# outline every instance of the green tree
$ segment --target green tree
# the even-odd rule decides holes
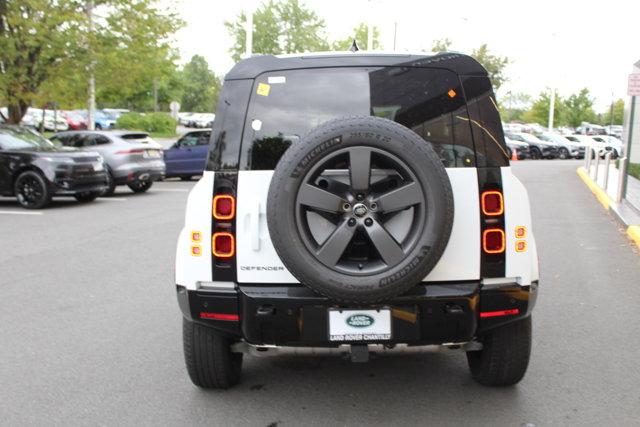
[[[625,103],[623,99],[619,99],[614,102],[612,107],[608,108],[606,112],[602,115],[602,125],[622,125],[623,123],[624,111]]]
[[[587,88],[583,88],[578,94],[573,94],[564,101],[563,105],[565,116],[565,123],[573,127],[577,127],[583,122],[588,122],[592,123],[596,121],[596,114],[593,109],[593,101]]]
[[[501,117],[504,122],[519,121],[525,120],[523,119],[525,112],[529,110],[532,104],[532,100],[530,95],[523,93],[516,93],[508,92],[505,96],[500,98],[498,101]]]
[[[3,99],[7,104],[8,110],[6,119],[10,123],[19,123],[44,83],[63,76],[82,54],[81,33],[85,23],[82,1],[66,0],[22,0],[18,1],[0,0],[0,90]],[[48,90],[55,91],[56,86],[50,83]]]
[[[540,95],[532,104],[530,109],[524,112],[522,116],[522,120],[528,123],[537,123],[544,126],[548,126],[548,122],[550,107],[550,90],[540,92]],[[554,125],[560,125],[565,124],[566,118],[565,120],[566,113],[565,102],[556,92],[554,110]]]
[[[181,108],[183,111],[204,112],[212,112],[217,102],[218,94],[221,86],[221,82],[209,68],[209,66],[205,58],[196,54],[184,67],[182,71],[182,79],[183,85],[182,89]]]
[[[183,24],[176,15],[158,6],[160,0],[93,0],[97,17],[91,27],[86,11],[88,0],[0,0],[0,92],[8,107],[8,120],[17,124],[31,104],[43,105],[56,100],[62,108],[71,108],[85,105],[87,90],[87,71],[92,63],[97,86],[97,100],[104,106],[153,106],[153,85],[158,86],[175,68],[176,53],[172,50],[170,36]]]
[[[447,38],[442,38],[444,39],[438,39],[434,41],[431,50],[434,52],[444,52],[450,50],[451,44],[452,46],[452,42],[451,40]]]
[[[327,50],[329,46],[324,35],[325,23],[314,12],[306,8],[299,0],[284,0],[277,2],[271,0],[258,7],[253,16],[253,52],[257,54],[266,54],[299,53],[323,50]],[[245,50],[246,33],[245,28],[246,16],[243,12],[238,15],[235,21],[226,21],[225,25],[229,33],[234,40],[234,44],[230,50],[233,60],[238,62]]]
[[[125,106],[132,109],[152,110],[154,86],[160,91],[174,75],[178,56],[172,46],[171,37],[183,24],[176,14],[165,10],[160,10],[159,0],[102,0],[106,3],[99,11],[104,18],[97,20],[93,38],[93,55],[97,92],[96,99],[101,106]]]
[[[487,44],[483,44],[471,52],[471,56],[484,66],[487,71],[495,90],[497,91],[507,79],[507,78],[504,72],[505,68],[510,62],[509,58],[496,55],[490,52]],[[453,43],[450,39],[446,38],[442,39],[438,39],[434,41],[431,50],[435,52],[449,51]]]
[[[368,39],[368,25],[361,23],[354,28],[349,36],[343,39],[333,42],[331,48],[335,51],[345,51],[349,50],[355,40],[360,50],[368,49],[367,43]],[[373,45],[371,50],[376,50],[382,48],[379,40],[380,34],[378,28],[374,26],[373,29]]]
[[[269,54],[276,55],[282,52],[279,41],[281,30],[274,1],[271,0],[263,5],[253,13],[253,27],[254,27],[252,44],[254,52],[262,54]],[[234,61],[239,61],[245,50],[246,34],[246,15],[242,11],[233,22],[225,21],[224,25],[226,26],[227,30],[234,40],[234,44],[230,50]]]
[[[473,50],[471,56],[476,59],[479,63],[485,67],[491,80],[495,90],[498,90],[507,79],[504,70],[510,61],[508,57],[504,57],[492,54],[488,48],[487,44],[483,44],[478,48]]]

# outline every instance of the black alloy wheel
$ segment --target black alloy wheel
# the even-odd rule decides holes
[[[145,192],[150,189],[153,183],[152,181],[135,181],[127,184],[130,189],[135,193],[140,193]]]
[[[21,206],[28,209],[40,209],[45,207],[50,203],[51,195],[44,179],[38,172],[32,171],[25,171],[17,177],[14,187],[14,191],[18,201]]]
[[[298,191],[296,206],[298,232],[310,252],[324,265],[335,271],[354,275],[378,273],[393,267],[403,260],[419,235],[425,221],[425,201],[422,189],[414,174],[404,161],[386,151],[366,146],[355,146],[331,153],[307,173]],[[411,212],[395,234],[405,238],[398,241],[388,230],[388,223],[400,212],[411,208]],[[337,171],[344,164],[349,164],[349,177],[348,184],[332,177],[330,172]],[[378,165],[379,169],[372,171],[372,164]],[[374,182],[370,183],[373,174]]]

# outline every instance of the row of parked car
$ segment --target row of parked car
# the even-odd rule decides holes
[[[46,207],[54,196],[72,196],[81,202],[90,202],[99,197],[113,194],[117,186],[128,186],[135,194],[148,191],[154,182],[169,177],[178,177],[185,180],[202,173],[205,165],[210,135],[210,129],[189,132],[166,150],[145,132],[119,130],[109,131],[69,131],[59,132],[47,139],[30,127],[10,125],[0,125],[0,196],[15,196],[22,207],[29,209],[38,209]]]
[[[23,126],[50,131],[82,130],[88,128],[88,110],[46,110],[30,107],[24,115],[20,124]],[[96,110],[93,115],[94,127],[97,130],[110,129],[115,128],[116,122],[119,116],[124,113],[130,111],[125,109],[105,109],[101,110]],[[0,109],[1,116],[7,117],[7,109],[4,107]]]
[[[620,157],[623,151],[623,144],[621,140],[611,135],[587,135],[579,134],[565,135],[555,132],[541,132],[536,134],[525,132],[513,132],[506,130],[505,135],[509,156],[514,158],[514,154],[519,159],[577,159],[584,158],[587,147],[593,147],[602,157],[609,151],[614,159]]]
[[[211,128],[213,124],[215,118],[215,114],[211,113],[203,113],[183,112],[178,114],[178,121],[180,125],[191,128]]]

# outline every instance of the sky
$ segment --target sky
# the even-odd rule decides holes
[[[394,27],[396,52],[430,50],[434,40],[446,38],[452,40],[452,50],[468,53],[485,42],[493,53],[508,57],[511,61],[506,70],[508,80],[497,94],[499,98],[509,92],[522,92],[535,96],[553,86],[563,97],[587,87],[596,99],[595,110],[601,113],[609,107],[612,98],[626,98],[627,80],[633,64],[640,59],[640,1],[609,0],[605,2],[546,0],[531,2],[486,0],[482,1],[344,0],[300,0],[308,7],[316,12],[326,23],[328,40],[332,41],[349,36],[352,28],[368,20],[380,30],[383,50],[394,50]],[[233,65],[229,50],[233,43],[223,22],[234,19],[241,11],[254,9],[262,3],[254,0],[216,1],[212,0],[164,0],[167,5],[175,9],[187,25],[175,35],[175,41],[183,63],[196,54],[204,56],[215,73],[223,76]]]

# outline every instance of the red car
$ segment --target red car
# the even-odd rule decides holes
[[[87,121],[85,116],[78,112],[71,111],[63,114],[66,120],[70,130],[82,130],[87,129]]]

